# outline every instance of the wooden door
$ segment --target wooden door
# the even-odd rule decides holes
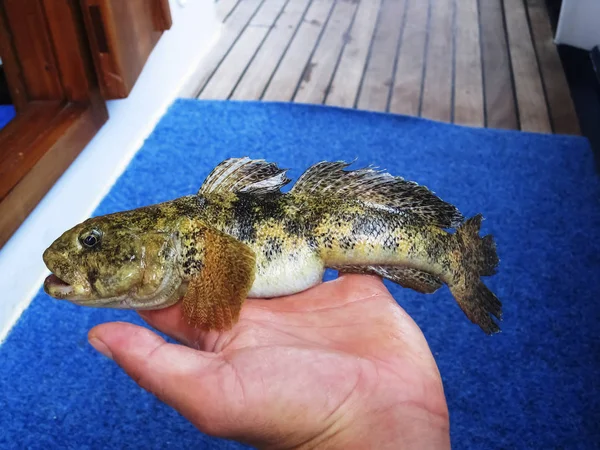
[[[0,52],[9,90],[17,115],[7,126],[0,130],[0,249],[8,239],[108,119],[105,100],[125,97],[129,94],[150,54],[163,32],[172,25],[167,0],[0,0]]]
[[[82,0],[85,22],[96,69],[99,79],[101,91],[105,99],[113,99],[124,98],[129,94],[149,56],[164,31],[171,27],[172,21],[167,0]]]

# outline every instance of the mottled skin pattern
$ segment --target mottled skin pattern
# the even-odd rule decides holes
[[[326,267],[342,267],[350,262],[355,265],[388,265],[401,263],[433,273],[443,278],[450,274],[452,253],[450,251],[453,241],[450,234],[440,228],[411,225],[410,220],[402,216],[369,207],[362,202],[350,199],[289,193],[259,196],[240,194],[219,195],[195,200],[203,206],[197,213],[202,220],[231,235],[252,248],[257,255],[258,275],[271,269],[271,264],[282,256],[293,261],[299,253],[308,249],[321,259]]]
[[[393,188],[399,193],[387,204],[381,205],[390,189],[375,186],[373,196],[369,190],[354,197],[346,189],[347,184],[339,183],[338,193],[325,189],[295,189],[285,194],[270,188],[246,192],[234,191],[240,179],[226,173],[221,176],[234,190],[212,189],[161,204],[90,219],[63,234],[44,254],[44,260],[55,276],[48,278],[44,286],[49,294],[83,305],[119,308],[154,309],[169,306],[183,297],[185,315],[201,327],[225,329],[234,325],[245,297],[275,297],[299,292],[320,283],[325,268],[366,273],[375,273],[422,292],[434,292],[442,282],[446,283],[466,315],[488,333],[499,331],[489,315],[501,317],[501,303],[481,282],[480,276],[492,275],[498,262],[492,237],[478,237],[481,215],[459,225],[454,234],[439,226],[444,220],[455,222],[459,217],[448,204],[425,203],[432,194],[418,189],[419,202],[405,193],[413,188],[405,183]],[[284,184],[281,172],[263,164],[261,176],[254,176],[255,182],[269,176]],[[369,171],[367,183],[376,184],[377,180]],[[209,184],[223,182],[212,177]],[[420,204],[425,206],[422,213],[417,213]],[[407,201],[413,204],[400,210]]]

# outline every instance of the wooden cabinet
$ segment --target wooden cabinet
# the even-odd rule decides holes
[[[171,16],[167,0],[82,0],[85,21],[91,49],[103,96],[107,99],[125,98],[130,92],[150,54],[164,31],[171,27]]]
[[[153,49],[165,30],[170,29],[171,21],[168,0],[0,0],[0,52],[10,93],[17,115],[0,133],[0,248],[4,244],[62,174],[108,119],[105,101],[110,99],[125,98],[131,91]]]

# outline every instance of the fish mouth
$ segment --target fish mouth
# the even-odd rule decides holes
[[[43,285],[44,291],[49,295],[57,299],[73,301],[79,299],[84,299],[89,296],[90,288],[84,280],[80,280],[76,274],[68,274],[69,261],[65,255],[49,247],[43,254],[43,260],[46,266],[51,271],[50,275],[45,278]]]
[[[53,297],[61,299],[67,299],[73,294],[75,290],[73,286],[60,278],[54,274],[51,274],[45,279],[44,284],[44,289],[47,294]]]
[[[77,289],[72,285],[60,278],[55,274],[51,274],[44,280],[44,289],[47,294],[59,300],[66,300],[74,304],[82,306],[109,307],[116,307],[123,306],[124,302],[124,298],[120,297],[101,299],[94,298],[89,296],[86,290]]]

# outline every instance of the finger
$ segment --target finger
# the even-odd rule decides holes
[[[273,309],[283,311],[289,309],[304,311],[313,311],[341,306],[358,301],[382,295],[389,295],[389,292],[383,283],[381,278],[373,275],[355,274],[347,274],[341,273],[339,277],[335,279],[321,284],[315,287],[290,296],[277,298],[275,303],[269,304]]]
[[[292,310],[310,312],[344,305],[356,301],[361,300],[388,293],[387,289],[380,278],[376,276],[352,274],[342,274],[336,279],[322,284],[294,295],[270,299],[247,299],[241,310],[240,320],[269,320],[272,315]],[[140,316],[151,326],[181,343],[200,350],[213,352],[218,350],[224,342],[228,342],[235,329],[227,332],[206,331],[189,325],[183,314],[181,304],[178,303],[170,307],[158,310],[139,311]]]
[[[164,309],[154,310],[138,311],[139,315],[152,327],[183,344],[199,350],[211,352],[216,351],[216,345],[221,335],[218,331],[206,331],[195,327],[189,324],[184,315],[181,303],[180,302],[172,306]]]
[[[226,420],[222,412],[228,398],[223,398],[222,391],[218,386],[224,364],[222,358],[216,354],[197,351],[184,346],[168,343],[149,329],[131,324],[115,322],[95,326],[88,334],[89,343],[99,351],[115,361],[137,384],[177,410],[204,431],[216,435],[226,433]]]
[[[187,346],[207,352],[216,352],[221,351],[226,344],[231,341],[239,330],[239,325],[235,324],[231,330],[223,331],[208,331],[190,325],[184,315],[181,303],[178,303],[170,307],[158,310],[142,310],[137,312],[150,326]],[[254,324],[256,320],[269,320],[272,313],[258,305],[261,301],[253,299],[247,299],[244,304],[241,311],[239,322],[247,322],[250,324]],[[264,302],[271,302],[270,299]]]

